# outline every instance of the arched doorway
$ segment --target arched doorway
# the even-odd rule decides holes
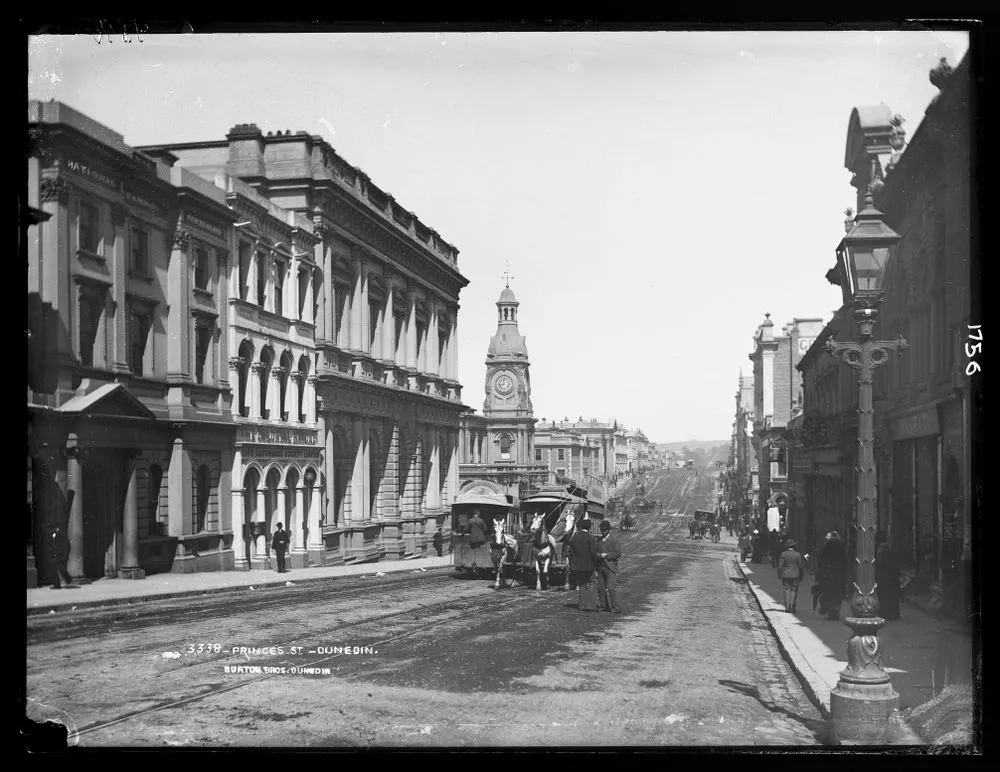
[[[257,492],[261,476],[256,468],[252,467],[245,472],[242,498],[244,507],[244,526],[243,531],[245,555],[253,568],[256,556],[256,547],[257,543],[256,532],[258,499]]]
[[[284,516],[279,505],[279,487],[281,483],[281,475],[278,469],[272,467],[265,478],[264,495],[264,521],[263,534],[258,537],[258,545],[259,553],[269,566],[270,544],[271,537],[275,524]]]
[[[290,538],[290,547],[292,551],[302,549],[305,545],[304,536],[306,525],[302,512],[308,509],[308,502],[303,502],[303,497],[298,496],[299,480],[299,474],[297,469],[291,466],[286,473],[285,479],[284,510],[280,517],[289,532]]]

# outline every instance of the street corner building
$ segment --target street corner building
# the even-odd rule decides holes
[[[302,132],[264,133],[253,124],[236,125],[223,140],[132,148],[122,136],[60,102],[29,102],[29,188],[21,224],[28,268],[28,585],[51,581],[51,529],[64,527],[70,543],[68,572],[83,581],[103,577],[270,567],[270,535],[279,520],[290,528],[292,568],[423,554],[439,524],[447,531],[449,507],[458,491],[458,419],[464,410],[458,378],[457,325],[459,291],[468,283],[457,268],[458,251],[343,159],[322,138]]]

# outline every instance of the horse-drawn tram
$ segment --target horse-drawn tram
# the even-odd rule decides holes
[[[583,519],[592,520],[592,533],[597,533],[597,524],[604,519],[605,511],[602,492],[599,488],[584,489],[574,484],[543,487],[522,501],[521,508],[523,522],[530,534],[530,540],[520,543],[520,551],[517,562],[523,573],[534,572],[537,590],[547,586],[550,570],[562,571],[563,587],[569,587],[569,543],[577,524]]]
[[[517,545],[515,536],[520,526],[517,498],[507,493],[498,484],[482,480],[473,480],[463,484],[452,507],[452,524],[454,551],[454,564],[457,571],[486,572],[495,573],[498,585],[507,566],[513,567],[512,555],[516,553]]]

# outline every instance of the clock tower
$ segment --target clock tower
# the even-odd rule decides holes
[[[487,424],[489,455],[488,463],[534,464],[534,428],[535,422],[530,396],[529,362],[525,339],[518,329],[517,316],[519,303],[509,287],[509,278],[496,304],[498,311],[498,327],[490,342],[486,359],[485,399],[483,411]]]

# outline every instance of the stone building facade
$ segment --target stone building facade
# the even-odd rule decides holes
[[[290,525],[292,567],[422,553],[458,489],[458,419],[463,409],[456,356],[458,293],[467,282],[457,269],[457,251],[342,159],[319,137],[288,132],[266,136],[253,125],[235,126],[224,141],[132,148],[117,133],[57,101],[29,104],[29,187],[22,230],[28,275],[28,585],[51,580],[50,538],[57,526],[69,535],[71,574],[80,579],[269,566],[270,535],[277,520]]]
[[[756,506],[762,516],[771,501],[781,510],[787,512],[788,500],[788,467],[783,434],[789,421],[801,411],[802,399],[801,378],[795,367],[823,326],[821,318],[796,318],[775,335],[769,313],[754,335],[754,351],[748,356],[754,365],[753,380],[754,398],[752,443],[758,460],[759,478]]]
[[[305,378],[315,393],[316,428],[322,461],[318,477],[321,500],[318,531],[306,546],[310,561],[326,564],[423,553],[437,527],[447,528],[446,515],[458,488],[458,421],[464,409],[458,380],[457,325],[459,291],[468,283],[457,268],[458,251],[338,154],[321,137],[302,132],[263,133],[254,123],[234,126],[224,140],[145,147],[146,153],[176,158],[176,164],[211,180],[221,173],[247,183],[271,203],[309,219],[318,242],[313,263],[315,358]]]
[[[28,582],[51,582],[50,537],[54,528],[64,528],[69,540],[69,574],[84,581],[113,575],[137,579],[152,571],[194,571],[233,568],[233,547],[230,495],[234,429],[227,366],[227,279],[233,218],[222,191],[195,175],[159,161],[128,146],[117,133],[59,102],[29,102],[28,202],[48,217],[30,229],[27,240],[29,357],[28,400]]]
[[[754,379],[752,375],[746,376],[741,371],[735,398],[735,415],[732,434],[730,459],[727,465],[725,494],[727,501],[741,513],[751,514],[759,493],[758,469],[755,450],[752,441],[754,410]]]

